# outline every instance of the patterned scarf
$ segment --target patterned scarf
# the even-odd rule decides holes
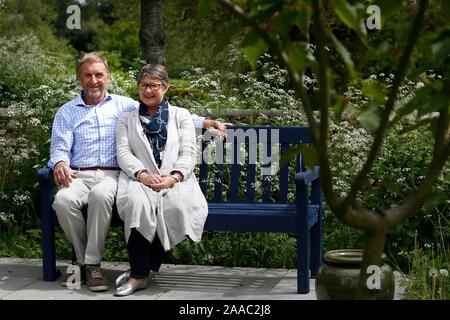
[[[152,147],[154,157],[159,168],[162,162],[160,153],[164,150],[167,138],[168,105],[168,102],[166,98],[164,98],[157,111],[153,116],[148,115],[147,111],[147,107],[141,102],[139,108],[140,121],[148,140]]]

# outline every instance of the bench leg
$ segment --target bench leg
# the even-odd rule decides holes
[[[306,227],[306,230],[298,233],[297,238],[297,293],[301,294],[305,294],[309,293],[310,289],[309,268],[309,242],[308,231]]]
[[[322,215],[320,211],[318,214],[318,220],[316,224],[312,226],[311,231],[311,263],[310,267],[312,276],[316,276],[320,267],[322,263]],[[322,209],[319,210],[322,211]]]
[[[53,281],[58,278],[59,275],[56,269],[55,243],[55,231],[53,223],[50,223],[43,221],[42,230],[42,235],[43,257],[43,281]]]
[[[40,198],[41,202],[40,205],[42,221],[41,224],[42,252],[43,250],[43,281],[54,281],[59,275],[56,269],[55,240],[54,214],[52,208],[53,198],[53,171],[48,168],[43,168],[38,170],[37,177],[41,187]]]

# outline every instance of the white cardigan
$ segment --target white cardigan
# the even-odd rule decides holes
[[[194,241],[200,241],[208,212],[207,202],[199,186],[193,171],[196,159],[195,130],[191,115],[188,110],[170,105],[167,129],[167,139],[164,151],[162,155],[162,164],[159,170],[156,164],[151,146],[146,137],[139,120],[139,110],[123,114],[118,121],[116,129],[117,161],[122,170],[119,176],[118,188],[116,204],[120,218],[124,221],[126,241],[128,241],[132,228],[136,228],[151,243],[157,233],[164,249],[168,251],[188,236]],[[176,170],[181,172],[184,178],[181,183],[176,183],[172,188],[156,192],[136,180],[135,172],[146,168],[149,172],[168,175],[171,171]]]

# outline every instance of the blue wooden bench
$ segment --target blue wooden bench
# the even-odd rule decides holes
[[[297,291],[304,294],[310,291],[309,277],[316,274],[322,262],[322,198],[319,180],[319,166],[312,171],[306,169],[302,155],[297,155],[294,160],[287,163],[274,172],[270,172],[270,164],[264,162],[260,168],[249,154],[255,150],[257,143],[264,148],[267,158],[273,157],[275,153],[284,154],[291,146],[313,143],[308,127],[236,126],[228,129],[228,137],[222,152],[219,143],[213,158],[204,151],[200,161],[198,178],[200,186],[208,200],[209,213],[204,230],[217,231],[250,232],[277,232],[294,234],[297,239]],[[51,206],[54,194],[53,171],[48,168],[40,168],[37,173],[41,189],[42,238],[43,250],[43,280],[54,281],[57,277],[55,250],[55,226],[57,219]],[[115,211],[110,226],[123,226],[122,222]],[[202,141],[202,150],[207,150],[214,142]],[[247,156],[240,154],[243,144],[247,150]],[[288,190],[292,192],[292,200],[288,201]],[[261,188],[254,187],[259,184]],[[271,149],[267,147],[275,145]]]

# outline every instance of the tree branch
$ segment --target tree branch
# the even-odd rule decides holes
[[[443,168],[450,155],[450,139],[448,130],[449,126],[449,113],[448,108],[444,108],[440,113],[438,120],[438,131],[433,152],[433,157],[428,169],[427,173],[424,179],[417,189],[410,195],[408,197],[405,203],[394,208],[389,209],[386,213],[388,217],[389,223],[392,226],[413,215],[417,212],[431,191]]]
[[[325,59],[324,65],[320,67],[323,84],[321,88],[326,93],[321,108],[321,118],[320,133],[317,128],[309,98],[304,88],[303,81],[303,70],[299,73],[294,67],[290,61],[287,52],[282,49],[277,41],[270,36],[257,22],[248,18],[244,10],[239,6],[229,0],[218,0],[222,5],[236,14],[249,26],[259,34],[269,46],[270,50],[279,56],[280,62],[285,66],[292,81],[295,93],[301,99],[302,103],[314,141],[315,146],[318,151],[319,157],[319,163],[321,167],[321,173],[320,177],[325,196],[328,203],[332,208],[336,208],[336,199],[332,187],[332,183],[329,163],[327,142],[328,126],[328,110],[330,105],[328,71],[328,63],[325,51],[324,29],[320,14],[320,7],[317,7],[317,17],[320,21],[321,27],[319,32],[323,38],[319,47],[321,60]]]
[[[321,182],[325,197],[331,209],[338,217],[343,215],[338,211],[336,198],[332,184],[332,176],[330,168],[328,142],[329,120],[330,96],[329,61],[325,50],[326,42],[325,28],[324,26],[322,14],[322,5],[320,0],[313,0],[313,19],[315,27],[315,32],[317,41],[318,57],[319,72],[318,76],[320,93],[320,134],[318,142],[319,162],[321,169]]]
[[[293,85],[295,93],[299,96],[302,102],[303,108],[307,117],[308,124],[311,128],[314,140],[317,141],[319,136],[316,126],[314,117],[309,98],[307,95],[303,85],[303,81],[304,77],[303,72],[297,72],[290,62],[288,55],[285,51],[281,49],[277,42],[272,38],[270,36],[267,31],[260,26],[257,22],[249,18],[244,10],[238,5],[229,0],[219,0],[220,3],[226,8],[235,14],[248,26],[255,30],[269,46],[270,50],[278,55],[281,62],[287,69],[289,75],[294,85]]]
[[[380,124],[376,132],[373,144],[363,167],[351,185],[350,191],[345,199],[340,206],[340,211],[345,212],[349,206],[353,203],[357,192],[360,186],[370,171],[371,167],[377,156],[384,138],[385,132],[388,126],[389,117],[393,109],[399,87],[404,78],[411,54],[416,43],[419,37],[420,32],[424,24],[424,20],[426,9],[428,5],[428,0],[422,0],[420,4],[419,10],[415,18],[409,34],[407,43],[404,52],[400,59],[392,86],[382,114]]]

